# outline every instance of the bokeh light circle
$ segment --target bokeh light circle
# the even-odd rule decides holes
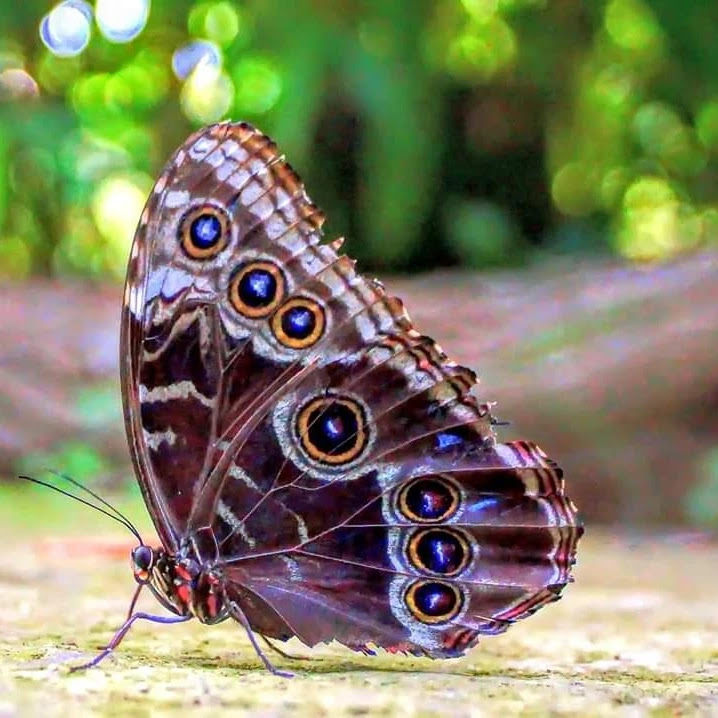
[[[97,0],[95,9],[96,21],[101,32],[109,41],[117,43],[124,43],[132,41],[142,32],[148,20],[150,8],[150,0]]]
[[[220,68],[222,63],[222,58],[220,50],[214,43],[203,40],[197,40],[177,49],[173,54],[172,61],[172,68],[175,75],[178,79],[183,80],[187,79],[193,71],[201,65],[208,66],[214,68]]]
[[[204,27],[206,35],[221,46],[227,46],[234,40],[239,31],[239,18],[237,8],[225,1],[214,4],[207,9],[204,22]]]
[[[54,7],[41,21],[39,31],[42,42],[54,55],[61,57],[71,57],[80,54],[86,47],[90,41],[92,12],[90,6],[81,0],[67,0]]]
[[[233,77],[236,88],[236,95],[235,106],[238,113],[244,115],[257,115],[265,113],[273,107],[278,101],[282,91],[282,79],[280,74],[269,59],[258,55],[241,58],[233,69]]]
[[[100,182],[94,193],[91,204],[92,213],[97,229],[104,240],[102,251],[104,266],[117,276],[123,276],[127,255],[135,231],[137,220],[143,209],[151,179],[145,175],[130,176],[125,174],[115,174],[107,177]]]
[[[227,115],[233,103],[235,94],[235,88],[229,76],[218,68],[201,62],[191,73],[182,87],[180,98],[180,104],[185,115],[191,120],[199,124],[205,124],[219,120]]]
[[[36,98],[39,94],[39,90],[37,82],[31,75],[21,68],[10,68],[0,72],[0,100],[5,99],[10,99],[15,100]]]

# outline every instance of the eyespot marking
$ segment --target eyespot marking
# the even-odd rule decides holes
[[[285,346],[296,349],[305,349],[315,344],[321,337],[324,331],[326,321],[323,308],[314,300],[304,297],[295,297],[288,300],[273,316],[271,322],[272,331],[279,342]]]
[[[295,429],[299,445],[309,458],[320,463],[335,466],[346,464],[358,458],[369,442],[369,425],[364,408],[359,402],[349,397],[325,396],[309,401],[298,413]]]
[[[236,311],[246,317],[254,319],[262,318],[270,315],[282,301],[286,288],[286,283],[283,275],[278,266],[268,261],[254,261],[240,267],[233,276],[230,282],[228,297],[231,304]]]
[[[460,491],[453,481],[441,475],[416,478],[400,488],[397,498],[397,507],[399,512],[410,521],[418,523],[431,523],[444,522],[454,516],[459,509],[461,497]]]
[[[459,589],[455,586],[446,582],[431,580],[419,580],[410,584],[404,595],[404,601],[411,615],[422,623],[434,625],[447,623],[459,614],[463,606],[463,597]]]
[[[190,209],[182,218],[179,225],[179,239],[184,252],[192,259],[204,260],[215,256],[228,244],[230,229],[230,219],[225,210],[213,204],[204,203]]]
[[[407,553],[410,563],[416,568],[430,574],[441,576],[455,576],[465,569],[471,558],[471,547],[469,541],[461,532],[444,528],[431,528],[418,530],[410,539],[407,546]]]

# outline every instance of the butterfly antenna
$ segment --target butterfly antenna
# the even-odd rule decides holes
[[[20,475],[18,478],[50,489],[92,508],[114,520],[126,527],[137,539],[140,544],[144,544],[140,535],[136,528],[127,520],[96,505],[74,494],[64,490],[48,482],[25,475]]]
[[[79,489],[85,492],[98,501],[104,506],[111,511],[125,523],[135,535],[139,537],[139,532],[129,518],[121,512],[114,506],[79,481],[66,474],[52,469],[48,469],[49,472],[70,483]]]

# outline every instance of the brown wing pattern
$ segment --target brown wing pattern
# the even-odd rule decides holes
[[[215,544],[204,559],[220,558],[230,595],[239,602],[256,631],[282,639],[295,635],[308,644],[335,639],[362,651],[371,643],[393,649],[439,656],[459,655],[483,633],[496,633],[555,598],[569,579],[581,530],[574,508],[564,494],[560,469],[532,443],[497,444],[488,406],[475,399],[475,373],[450,361],[435,342],[415,331],[400,301],[354,271],[354,262],[338,252],[340,243],[321,243],[322,214],[309,200],[299,179],[267,137],[245,123],[216,125],[192,136],[173,158],[155,186],[139,225],[130,261],[123,316],[122,355],[126,423],[138,475],[164,544],[173,551],[210,527]]]

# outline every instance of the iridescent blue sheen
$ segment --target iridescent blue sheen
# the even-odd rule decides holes
[[[345,428],[344,423],[339,416],[328,416],[323,421],[323,430],[328,439],[335,441],[345,438]]]
[[[435,438],[435,447],[436,451],[441,452],[457,447],[461,446],[465,443],[462,438],[450,433],[440,433]]]
[[[423,492],[420,497],[420,509],[418,513],[421,518],[428,519],[435,518],[443,513],[443,497],[431,492]]]
[[[477,514],[488,511],[495,510],[502,502],[502,500],[496,497],[484,497],[467,506],[467,511]]]

